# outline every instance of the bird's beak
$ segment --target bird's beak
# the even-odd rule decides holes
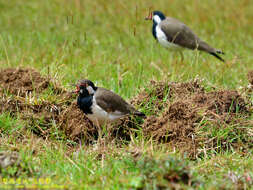
[[[145,20],[152,20],[152,13],[151,11],[147,17],[145,17]]]
[[[80,89],[78,85],[76,86],[76,90],[72,92],[76,93],[79,93]]]

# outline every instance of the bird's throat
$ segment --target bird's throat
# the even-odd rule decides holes
[[[77,100],[77,104],[80,109],[86,114],[92,114],[92,110],[91,109],[93,96],[83,96],[79,95]]]

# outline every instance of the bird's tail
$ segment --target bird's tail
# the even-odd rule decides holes
[[[207,43],[203,41],[199,41],[198,44],[199,42],[197,49],[203,51],[204,51],[214,56],[218,59],[223,62],[225,62],[225,61],[222,57],[221,58],[219,54],[225,54],[223,51],[213,48],[207,44]]]
[[[143,117],[141,118],[146,118],[146,115],[143,113],[139,111],[135,111],[134,114],[136,116]]]
[[[224,52],[220,50],[216,50],[216,53],[224,55],[225,53]]]
[[[223,51],[219,50],[215,50],[215,52],[210,52],[210,54],[214,56],[218,59],[223,62],[225,62],[225,60],[217,54],[221,54],[224,55],[225,53]]]

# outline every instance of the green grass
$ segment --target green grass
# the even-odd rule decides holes
[[[82,78],[87,78],[104,87],[111,89],[125,98],[129,99],[138,93],[144,86],[148,88],[149,80],[184,81],[198,77],[202,79],[206,88],[210,89],[214,86],[227,89],[237,89],[248,84],[246,75],[249,70],[253,68],[253,40],[252,36],[253,4],[248,0],[235,0],[189,1],[185,0],[175,1],[165,1],[159,0],[151,2],[143,1],[107,1],[53,0],[37,1],[11,0],[13,1],[0,0],[0,58],[1,68],[12,67],[34,67],[46,76],[49,74],[71,91],[71,84]],[[13,177],[18,170],[21,177],[50,178],[54,184],[62,184],[74,189],[82,188],[89,189],[154,189],[161,185],[166,186],[168,182],[162,178],[169,171],[186,172],[191,176],[192,186],[188,184],[178,184],[183,188],[213,189],[222,188],[252,188],[253,169],[252,148],[245,157],[235,151],[219,151],[193,161],[170,149],[165,145],[158,145],[142,138],[141,133],[128,144],[118,147],[110,144],[105,147],[101,146],[80,146],[67,140],[60,130],[54,125],[52,131],[52,139],[42,139],[33,134],[31,129],[17,118],[13,118],[7,113],[3,113],[0,117],[0,150],[16,150],[20,152],[23,165],[15,168],[10,168],[4,173],[0,173],[0,182],[2,177]],[[210,55],[201,52],[191,51],[184,51],[184,61],[180,63],[180,56],[161,47],[153,38],[151,31],[152,23],[144,20],[150,8],[163,11],[166,15],[178,18],[188,25],[203,39],[213,46],[224,51],[226,63],[221,62]],[[250,141],[250,137],[239,131],[235,132],[232,124],[223,131],[216,126],[200,129],[200,133],[217,139],[218,147],[223,142],[242,141]],[[40,99],[47,99],[52,102],[58,102],[50,88],[41,95]],[[151,105],[146,105],[147,110],[141,110],[147,113],[152,113]],[[137,158],[131,154],[133,150],[138,154]],[[249,174],[251,181],[246,181]],[[233,176],[234,182],[229,176]]]
[[[233,88],[247,84],[246,76],[247,70],[252,67],[252,41],[251,34],[253,30],[250,24],[253,17],[252,6],[248,1],[226,1],[221,3],[217,0],[207,3],[201,3],[197,1],[190,3],[186,1],[175,2],[159,1],[153,5],[142,2],[137,4],[133,1],[114,2],[106,3],[102,1],[91,2],[78,1],[50,1],[38,2],[34,0],[28,2],[18,1],[6,2],[1,0],[1,38],[0,61],[7,66],[33,66],[46,75],[49,67],[51,75],[56,75],[66,84],[73,82],[81,78],[89,78],[101,85],[112,89],[126,97],[132,96],[150,79],[163,79],[168,76],[170,80],[182,80],[191,79],[197,76],[206,79],[206,83],[215,84],[219,86]],[[182,20],[195,30],[198,35],[215,47],[225,51],[227,63],[223,64],[211,56],[204,53],[185,51],[185,63],[176,63],[178,55],[162,48],[153,38],[151,32],[151,23],[144,20],[150,6],[163,11],[168,15]]]
[[[24,127],[23,125],[19,120],[12,117],[11,116],[9,113],[4,113],[0,115],[0,127],[1,125],[0,132],[0,137],[3,137],[7,135],[15,134],[14,140],[15,139],[19,136],[22,131]]]

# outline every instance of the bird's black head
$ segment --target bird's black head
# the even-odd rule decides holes
[[[161,12],[159,11],[154,11],[150,13],[148,17],[144,18],[147,20],[153,20],[153,21],[155,24],[159,24],[162,20],[166,19],[165,15]]]
[[[77,83],[76,88],[76,93],[80,93],[78,94],[83,97],[89,96],[94,94],[97,89],[97,88],[92,81],[86,79],[82,79],[84,80],[81,80]]]

